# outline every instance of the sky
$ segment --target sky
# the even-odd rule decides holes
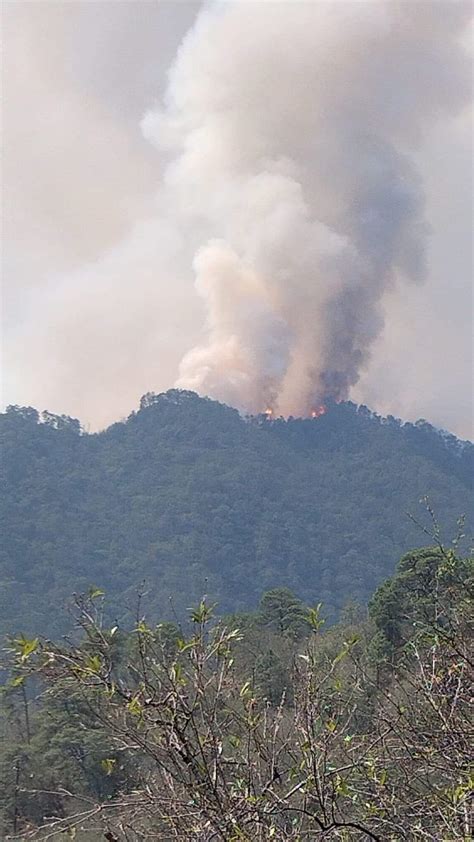
[[[87,429],[100,429],[132,412],[144,392],[165,390],[181,380],[183,356],[206,340],[206,303],[196,290],[190,241],[199,246],[199,225],[174,212],[172,220],[163,208],[170,188],[170,151],[153,141],[154,129],[144,115],[154,115],[183,106],[176,98],[187,96],[199,75],[191,64],[189,87],[175,83],[186,70],[186,54],[206,55],[206,41],[180,49],[181,59],[174,60],[184,37],[199,13],[201,5],[180,0],[173,2],[83,2],[6,2],[3,7],[2,298],[2,403],[28,405],[78,417]],[[466,105],[432,123],[412,151],[426,200],[424,217],[429,228],[426,247],[427,273],[422,283],[390,283],[380,301],[384,324],[372,342],[371,351],[349,396],[381,413],[413,420],[422,417],[463,437],[472,437],[472,111]],[[199,184],[187,181],[187,202],[200,203]],[[289,0],[286,9],[299,16],[299,3]],[[325,30],[318,34],[323,51]],[[178,71],[168,76],[174,61]],[[269,79],[269,91],[279,80]],[[468,32],[461,39],[468,46]]]

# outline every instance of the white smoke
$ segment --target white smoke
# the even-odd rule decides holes
[[[421,415],[466,437],[473,432],[469,423],[472,181],[472,125],[466,104],[471,91],[468,29],[469,5],[445,0],[426,2],[229,0],[206,6],[183,42],[171,68],[167,96],[143,120],[144,140],[137,122],[153,95],[163,95],[165,69],[199,10],[199,2],[103,4],[79,1],[73,4],[6,4],[4,43],[4,230],[1,400],[74,415],[98,429],[129,413],[144,392],[168,389],[181,370],[178,383],[255,412],[270,406],[286,414],[305,413],[329,397],[350,396],[379,410],[415,420]]]
[[[260,411],[269,405],[281,413],[303,414],[328,399],[345,399],[368,363],[373,342],[383,327],[382,298],[398,281],[423,282],[428,229],[425,219],[423,186],[413,159],[421,139],[437,120],[457,113],[470,97],[470,71],[459,41],[470,15],[470,4],[390,2],[240,2],[229,0],[207,6],[184,41],[171,71],[165,105],[146,114],[142,125],[145,137],[172,155],[159,201],[194,248],[195,289],[207,308],[206,335],[182,360],[177,385],[216,397],[246,410]]]

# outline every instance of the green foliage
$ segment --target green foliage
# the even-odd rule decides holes
[[[441,545],[413,551],[404,555],[397,566],[396,575],[382,584],[370,601],[369,611],[379,633],[375,643],[381,653],[387,655],[398,652],[415,636],[424,631],[432,635],[436,629],[448,633],[450,616],[447,606],[456,606],[456,610],[462,613],[474,598],[474,563],[472,558],[459,558],[450,550],[446,551]]]
[[[288,703],[292,701],[292,691],[290,670],[286,668],[282,659],[271,649],[256,657],[254,670],[256,687],[263,697],[275,706],[284,701]]]
[[[324,602],[326,615],[334,619],[350,598],[364,604],[377,585],[392,572],[399,555],[420,542],[421,533],[404,513],[423,514],[418,501],[427,493],[448,535],[455,534],[455,520],[462,511],[474,509],[472,494],[472,446],[436,431],[426,423],[402,425],[394,419],[382,419],[349,403],[331,406],[322,418],[287,420],[242,419],[235,410],[189,392],[172,391],[143,397],[140,410],[100,434],[86,435],[74,419],[39,413],[31,408],[11,407],[0,418],[2,465],[5,486],[0,513],[0,632],[32,638],[40,633],[59,636],[69,625],[65,606],[72,592],[87,593],[92,586],[98,608],[105,590],[109,626],[129,626],[136,612],[137,591],[145,585],[143,612],[169,621],[181,620],[205,592],[208,606],[218,602],[221,612],[242,612],[255,608],[260,594],[270,588],[289,588],[306,603]]]
[[[235,620],[219,620],[203,598],[180,626],[137,619],[132,632],[110,635],[93,594],[75,599],[75,617],[83,638],[59,644],[43,639],[20,639],[8,650],[7,670],[23,683],[6,682],[0,716],[0,778],[3,800],[0,810],[3,836],[26,839],[48,838],[52,835],[131,842],[143,839],[210,839],[300,842],[314,840],[396,842],[400,839],[429,842],[435,839],[465,842],[472,837],[472,671],[474,642],[472,630],[472,565],[441,545],[405,554],[394,577],[379,589],[371,603],[372,620],[353,602],[343,610],[339,624],[323,627],[319,607],[309,610],[288,589],[273,589],[262,596],[259,609]],[[380,656],[374,657],[374,638],[390,652],[380,671]]]
[[[272,628],[282,635],[297,639],[307,635],[309,626],[308,611],[301,600],[296,597],[288,588],[275,588],[265,593],[260,601],[259,610],[259,619],[262,625]]]
[[[3,794],[0,803],[0,817],[10,829],[17,824],[16,816],[21,817],[17,829],[29,822],[41,824],[45,815],[63,816],[72,802],[64,801],[64,793],[73,792],[76,800],[85,797],[104,801],[133,786],[133,766],[126,753],[117,751],[100,722],[92,712],[91,701],[83,693],[71,692],[71,688],[58,686],[53,695],[45,697],[40,707],[26,696],[22,697],[10,693],[3,697],[0,712],[0,725],[3,732],[0,741],[0,784]],[[25,710],[28,710],[28,723],[26,728]]]

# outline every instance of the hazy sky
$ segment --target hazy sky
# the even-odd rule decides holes
[[[143,136],[142,116],[158,105],[167,87],[167,71],[184,36],[199,11],[199,4],[184,2],[63,1],[3,3],[3,261],[2,401],[73,415],[94,430],[130,413],[145,391],[161,391],[174,385],[182,356],[203,337],[204,307],[196,292],[184,232],[165,222],[158,198],[168,159]],[[472,189],[471,112],[465,111],[437,123],[419,143],[416,162],[427,195],[426,217],[430,226],[427,279],[423,285],[396,285],[384,298],[385,326],[375,344],[371,362],[351,396],[379,411],[411,419],[423,417],[462,436],[472,436]]]

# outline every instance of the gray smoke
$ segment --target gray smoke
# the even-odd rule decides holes
[[[111,2],[42,3],[6,3],[4,18],[4,214],[3,297],[1,402],[28,404],[77,416],[97,430],[130,412],[144,392],[167,390],[179,375],[178,384],[217,397],[244,410],[305,414],[328,399],[349,396],[378,410],[414,420],[421,415],[464,436],[470,436],[470,360],[472,127],[470,66],[469,5],[446,0],[421,2],[224,0],[201,7],[200,2]],[[158,104],[144,118],[140,132],[140,118],[155,96]],[[165,70],[172,63],[164,100]]]
[[[368,363],[372,346],[383,326],[382,297],[398,282],[421,283],[425,275],[425,254],[429,229],[425,221],[423,184],[412,160],[421,139],[437,120],[458,112],[470,96],[470,71],[459,40],[471,13],[466,3],[443,4],[399,2],[287,2],[217,2],[203,10],[182,45],[171,71],[165,105],[146,114],[142,125],[146,137],[172,155],[160,201],[194,246],[195,289],[206,307],[205,337],[182,358],[177,385],[216,397],[246,410],[260,411],[269,405],[282,414],[305,414],[328,399],[346,399]]]

